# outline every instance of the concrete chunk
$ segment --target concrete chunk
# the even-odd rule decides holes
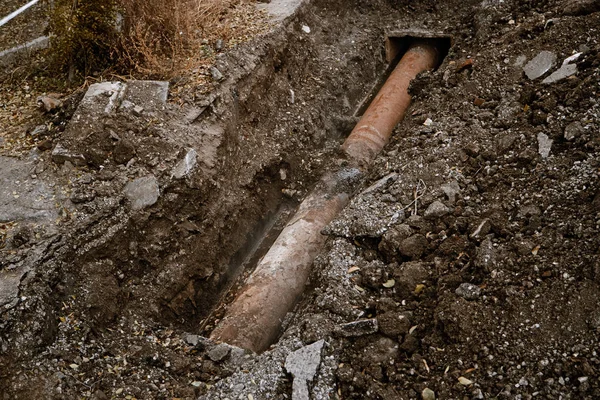
[[[292,400],[310,400],[308,385],[314,378],[321,362],[321,352],[324,345],[324,339],[299,349],[287,356],[285,363],[286,370],[294,376],[293,387]]]
[[[527,63],[524,68],[524,71],[528,78],[532,80],[536,79],[542,76],[548,72],[556,62],[557,58],[556,54],[552,52],[548,51],[542,51],[534,58]]]

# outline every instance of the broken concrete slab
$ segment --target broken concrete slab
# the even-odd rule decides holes
[[[542,83],[547,84],[554,83],[574,75],[578,72],[577,65],[575,64],[563,64],[559,69],[555,71],[549,76],[542,81]]]
[[[99,114],[109,114],[115,111],[120,102],[125,85],[120,82],[102,82],[91,85],[81,101],[73,118],[77,121],[85,116],[93,117]]]
[[[319,341],[307,346],[301,348],[292,353],[286,358],[285,365],[286,370],[294,376],[293,385],[292,400],[310,400],[310,396],[309,392],[308,383],[313,381],[321,362],[321,352],[325,343],[323,339]]]
[[[279,22],[291,16],[305,0],[273,0],[269,2],[256,5],[259,10],[267,12],[272,18],[273,22]]]
[[[33,52],[45,49],[49,47],[50,41],[50,36],[41,36],[29,42],[6,50],[0,51],[0,67],[6,67],[16,63],[25,58],[30,56]]]
[[[154,204],[158,201],[159,194],[159,186],[156,177],[152,175],[149,175],[144,177],[138,178],[128,183],[124,189],[124,195],[130,200],[132,210],[140,210]]]
[[[58,215],[56,207],[55,197],[55,193],[47,184],[42,181],[32,179],[30,175],[35,167],[34,161],[20,160],[15,158],[0,156],[0,222],[21,221],[52,221],[56,219]]]
[[[142,109],[150,112],[164,109],[167,101],[169,90],[169,82],[165,81],[136,80],[126,82],[123,100],[144,108]]]
[[[0,271],[0,307],[10,308],[10,307],[15,305],[15,302],[18,302],[19,289],[20,283],[23,277],[29,270],[25,267],[20,267],[14,270],[4,270]]]
[[[548,51],[542,51],[535,57],[527,63],[523,69],[528,78],[532,80],[539,78],[545,74],[555,65],[557,58],[556,54],[552,52]]]

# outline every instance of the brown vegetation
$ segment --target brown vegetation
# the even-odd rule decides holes
[[[160,77],[169,77],[193,64],[211,60],[215,53],[213,44],[220,39],[225,43],[232,39],[243,37],[247,32],[246,24],[237,23],[255,11],[250,0],[57,0],[51,16],[51,30],[56,36],[54,63],[73,77],[74,72],[84,75],[109,67],[115,67],[121,73]]]

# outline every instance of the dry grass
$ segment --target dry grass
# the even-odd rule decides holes
[[[253,16],[256,12],[252,1],[244,0],[122,0],[121,5],[125,23],[120,44],[121,58],[130,70],[147,75],[167,77],[189,68],[201,61],[211,59],[214,54],[213,45],[219,39],[226,43],[237,42],[242,37],[247,36],[251,29],[257,30],[255,24],[238,24],[239,19],[246,17],[250,20],[254,20]]]

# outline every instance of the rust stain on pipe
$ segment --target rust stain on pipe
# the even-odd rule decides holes
[[[241,292],[230,306],[225,317],[212,332],[211,339],[224,342],[257,352],[265,351],[277,338],[282,322],[286,315],[295,305],[303,291],[314,259],[324,244],[327,237],[321,234],[321,230],[339,213],[349,200],[347,193],[336,193],[337,176],[328,175],[321,182],[317,189],[302,202],[296,214],[279,236],[268,252],[260,262]]]
[[[359,122],[341,147],[350,159],[360,164],[367,164],[379,153],[388,142],[394,128],[403,118],[411,100],[408,90],[411,81],[421,72],[436,67],[438,60],[438,51],[431,40],[420,40],[412,44],[404,55]]]

